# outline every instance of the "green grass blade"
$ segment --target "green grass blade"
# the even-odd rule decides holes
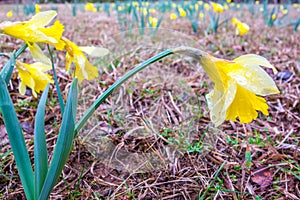
[[[34,127],[34,163],[35,169],[34,173],[35,177],[35,199],[37,199],[38,198],[45,180],[48,170],[48,154],[46,141],[45,134],[44,120],[45,112],[45,107],[49,89],[49,84],[48,84],[43,93],[40,100],[37,111],[36,116]]]
[[[41,192],[39,198],[41,200],[47,199],[50,193],[57,181],[67,160],[72,146],[74,135],[74,131],[76,115],[77,97],[78,96],[77,91],[77,79],[74,79],[69,93],[64,113],[63,114],[62,122],[60,130],[53,155],[47,175]]]
[[[27,44],[23,45],[16,53],[12,53],[10,59],[3,68],[0,73],[0,74],[5,81],[5,82],[7,85],[12,75],[13,69],[15,65],[15,59],[27,48]]]
[[[224,166],[226,163],[226,161],[224,161],[215,174],[212,180],[209,184],[207,188],[203,194],[202,195],[198,200],[204,200],[207,194],[211,188],[215,181],[221,171],[221,170]]]
[[[34,199],[34,177],[29,156],[20,124],[18,123],[18,119],[11,99],[4,79],[0,75],[0,107],[9,139],[12,149],[18,170],[20,177],[27,199]]]
[[[122,77],[107,89],[88,109],[85,113],[76,124],[74,134],[76,135],[79,131],[84,125],[89,118],[94,112],[109,95],[117,88],[123,83],[131,77],[151,64],[169,55],[174,54],[173,50],[169,49],[164,51],[160,53],[141,63]]]

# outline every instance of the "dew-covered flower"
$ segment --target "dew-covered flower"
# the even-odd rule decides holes
[[[226,120],[236,121],[238,117],[240,123],[248,123],[254,120],[258,117],[258,111],[262,112],[264,115],[268,115],[268,106],[265,99],[262,96],[277,94],[280,92],[272,79],[260,66],[263,66],[272,69],[275,74],[278,71],[263,57],[252,54],[243,55],[231,61],[214,57],[205,52],[195,49],[182,47],[174,50],[175,53],[182,53],[193,57],[200,61],[200,63],[210,79],[214,82],[214,89],[206,95],[208,106],[210,113],[211,121],[217,126],[221,125]]]
[[[50,65],[45,65],[47,64],[37,62],[32,64],[28,64],[17,61],[16,62],[16,68],[18,72],[20,79],[19,90],[20,94],[24,95],[26,91],[26,86],[30,88],[34,97],[37,97],[37,93],[39,93],[44,90],[46,86],[49,82],[53,84],[53,81],[50,75],[46,73],[46,72],[52,68]]]
[[[240,123],[248,123],[256,119],[258,115],[257,111],[261,111],[264,115],[268,115],[268,106],[265,99],[261,96],[280,93],[272,79],[260,66],[264,66],[273,69],[274,73],[278,71],[264,58],[258,55],[250,54],[241,56],[231,61],[216,58],[208,54],[203,55],[205,56],[201,56],[201,64],[211,80],[214,82],[214,89],[206,96],[211,117],[212,122],[217,126],[221,124],[225,120],[235,121],[239,118]]]
[[[61,39],[65,42],[66,56],[66,70],[70,69],[72,63],[74,63],[75,67],[75,75],[78,79],[79,83],[80,82],[84,80],[92,80],[98,77],[98,69],[89,62],[83,52],[84,52],[93,57],[98,57],[106,55],[108,52],[108,50],[103,48],[95,47],[90,47],[86,46],[86,47],[77,46],[76,44],[64,37]]]
[[[45,27],[54,19],[57,14],[55,11],[44,11],[46,12],[41,12],[33,16],[29,21],[21,22],[11,22],[7,21],[0,23],[0,33],[6,34],[24,41],[28,44],[40,42],[50,44],[54,46],[59,50],[61,50],[64,48],[64,44],[61,40],[62,34],[64,30],[64,26],[57,19],[53,25],[49,27]]]

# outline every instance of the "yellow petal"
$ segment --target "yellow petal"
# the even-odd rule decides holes
[[[46,56],[44,54],[38,45],[35,43],[32,44],[28,43],[28,45],[30,52],[32,56],[35,60],[46,64],[51,65],[51,63],[50,59]]]
[[[88,54],[89,56],[94,57],[101,57],[107,55],[109,52],[109,50],[105,48],[98,47],[88,46],[80,46],[79,49],[84,52]]]
[[[237,88],[236,83],[234,80],[230,80],[227,85],[226,89],[222,91],[218,90],[216,86],[215,86],[214,90],[209,93],[206,97],[208,105],[208,107],[210,111],[210,117],[212,122],[217,126],[221,125],[224,122],[226,118],[226,111],[233,101],[236,94],[236,92]]]
[[[34,68],[39,70],[37,71],[44,72],[48,71],[52,69],[52,66],[44,63],[38,62],[34,62],[36,63],[32,63],[31,66],[30,64],[31,68]],[[51,80],[50,82],[52,83]]]
[[[64,31],[64,27],[62,23],[58,20],[53,24],[53,26],[46,28],[39,28],[38,30],[40,31],[49,37],[53,38],[56,40],[52,42],[52,45],[56,47],[55,48],[59,50],[63,50],[65,45],[65,44],[61,39],[62,35]]]
[[[254,64],[263,66],[269,68],[271,68],[276,75],[277,71],[276,68],[272,65],[270,63],[267,59],[261,56],[253,54],[245,54],[247,55],[243,55],[233,60],[233,61],[241,64],[246,66],[249,65]]]
[[[227,74],[232,78],[240,85],[252,92],[259,95],[264,96],[272,94],[276,94],[280,93],[275,83],[271,77],[260,67],[259,66],[254,64],[245,66],[246,65],[239,65],[237,64],[235,69],[231,67],[231,70],[228,70]]]
[[[214,57],[209,55],[210,54],[204,54],[199,58],[201,59],[200,62],[203,68],[209,77],[216,85],[217,86],[223,86],[222,77],[218,68],[215,63],[215,59]]]
[[[47,25],[54,19],[57,14],[57,12],[52,10],[48,11],[40,12],[33,16],[27,23],[28,25],[32,26],[32,25],[36,27],[42,27]]]
[[[238,85],[237,84],[237,89],[235,97],[233,101],[227,110],[226,116],[226,120],[236,121],[237,116],[239,119],[240,123],[248,123],[256,119],[258,115],[257,111],[261,111],[264,115],[268,115],[268,106],[265,99],[261,97],[256,96],[255,94],[244,88]]]
[[[76,68],[75,75],[78,79],[79,82],[81,82],[84,80],[92,80],[98,77],[98,69],[89,62],[83,54],[81,55],[77,55],[74,61]]]
[[[19,75],[21,82],[19,86],[19,90],[21,94],[25,94],[26,88],[26,86],[30,88],[32,90],[32,94],[36,97],[38,92],[39,93],[44,90],[46,86],[49,82],[53,82],[50,75],[49,75],[44,72],[51,68],[51,66],[46,65],[42,63],[40,63],[28,64],[17,61],[16,64]]]

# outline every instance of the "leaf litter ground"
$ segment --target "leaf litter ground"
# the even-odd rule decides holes
[[[200,34],[192,33],[192,29],[187,19],[170,21],[166,15],[160,29],[155,36],[151,36],[151,30],[147,30],[145,35],[140,35],[137,31],[125,34],[120,33],[115,15],[108,17],[104,14],[78,12],[77,16],[73,17],[71,11],[67,14],[61,14],[66,5],[61,5],[58,17],[66,27],[64,35],[81,45],[96,45],[108,48],[113,53],[102,59],[91,60],[99,69],[101,74],[98,80],[93,82],[84,82],[80,87],[81,93],[78,110],[80,114],[108,87],[134,66],[164,49],[184,45],[196,47],[219,57],[229,59],[248,53],[254,53],[266,57],[279,71],[278,76],[271,73],[282,94],[267,97],[270,115],[261,117],[244,128],[237,123],[226,122],[216,129],[210,124],[209,115],[204,96],[213,86],[196,61],[178,56],[169,57],[153,65],[130,80],[113,94],[95,113],[93,117],[75,140],[73,149],[60,179],[51,195],[51,199],[241,199],[300,199],[300,118],[299,114],[300,36],[289,28],[279,29],[266,27],[261,20],[257,20],[249,33],[243,37],[235,36],[235,31],[231,25],[219,29],[217,35],[203,34],[204,28],[200,25]],[[1,154],[0,159],[0,199],[25,199],[15,165],[2,119],[0,121]],[[18,79],[15,73],[9,87],[31,156],[33,152],[33,125],[37,101],[28,93],[25,97],[18,94]],[[45,120],[49,153],[53,150],[61,120],[59,108],[54,87],[48,102]],[[64,73],[64,53],[58,51],[56,63],[61,90],[66,94],[72,78]],[[20,47],[22,42],[1,35],[1,52],[10,52]],[[251,153],[251,164],[247,163],[245,157],[247,146]],[[252,15],[240,17],[251,25],[254,17]],[[25,62],[30,57],[27,52],[22,58]],[[0,62],[2,67],[6,61],[4,57]],[[6,12],[1,10],[2,20]],[[246,131],[249,137],[246,143]]]

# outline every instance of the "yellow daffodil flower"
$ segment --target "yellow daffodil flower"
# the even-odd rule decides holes
[[[157,27],[158,19],[154,17],[149,16],[151,17],[149,17],[149,22],[152,27]]]
[[[147,8],[143,8],[143,15],[146,16],[147,16],[148,13]],[[139,10],[139,9],[140,8],[136,9]]]
[[[285,9],[283,11],[282,9],[282,14],[285,15],[289,12],[287,11],[289,10]]]
[[[203,5],[203,1],[198,1],[199,6],[200,5]]]
[[[139,3],[135,1],[133,3],[132,1],[132,6],[137,7],[139,6]]]
[[[171,13],[170,16],[171,21],[172,20],[176,20],[177,19],[177,15],[175,13]]]
[[[257,0],[256,2],[255,0],[255,4],[258,5],[261,3]]]
[[[263,12],[264,10],[263,6],[262,8],[261,6],[259,9],[260,12]]]
[[[84,9],[87,11],[97,12],[97,9],[95,8],[93,3],[89,3],[89,2],[85,4]]]
[[[232,18],[232,24],[236,26],[236,35],[241,35],[241,36],[246,34],[250,29],[250,27],[245,23],[241,22],[236,18]]]
[[[264,58],[260,56],[252,54],[248,54],[239,57],[231,61],[216,58],[210,55],[201,56],[201,62],[204,69],[215,84],[214,89],[207,96],[208,105],[210,112],[212,122],[217,126],[221,124],[225,120],[235,121],[239,118],[240,123],[248,123],[256,119],[258,115],[257,111],[261,111],[264,115],[268,115],[268,106],[265,99],[261,96],[280,93],[273,80],[259,65],[271,68],[276,72],[276,69]]]
[[[35,4],[35,12],[36,14],[40,12],[41,8],[42,7],[38,4]]]
[[[11,10],[7,12],[6,16],[7,18],[11,18],[13,15],[13,14],[12,10]]]
[[[156,11],[156,9],[152,8],[150,8],[149,11],[151,13],[155,13]]]
[[[179,7],[178,9],[180,17],[181,16],[182,17],[186,17],[186,12],[183,8]]]
[[[54,19],[57,14],[55,11],[44,11],[46,12],[41,12],[32,17],[29,21],[21,22],[11,22],[7,21],[0,24],[0,33],[2,33],[25,41],[27,44],[32,43],[36,43],[38,42],[51,44],[51,45],[55,46],[58,50],[62,50],[64,47],[64,42],[61,41],[62,34],[64,30],[64,26],[57,19],[53,25],[49,27],[44,27],[47,25]]]
[[[276,20],[277,17],[276,14],[272,14],[271,18],[273,21]]]
[[[281,5],[279,6],[280,10],[283,10],[285,8],[283,7],[285,6]]]
[[[196,11],[200,10],[199,9],[199,5],[197,4],[194,5]]]
[[[224,11],[224,7],[220,4],[213,2],[211,2],[212,7],[214,12],[219,13],[223,13]]]
[[[181,53],[192,56],[199,60],[208,77],[214,82],[214,89],[206,95],[209,111],[210,109],[210,116],[213,123],[217,126],[221,125],[226,120],[236,121],[237,117],[241,123],[249,123],[258,117],[258,111],[262,112],[264,115],[268,115],[268,106],[265,99],[262,96],[280,93],[272,78],[259,66],[263,66],[272,69],[275,74],[278,71],[263,57],[252,54],[243,55],[231,61],[214,57],[197,49],[186,48],[184,47],[174,50],[175,53]]]
[[[210,5],[208,3],[204,3],[204,7],[206,11],[207,9],[207,12],[210,8]]]
[[[39,93],[44,90],[46,86],[49,82],[53,83],[52,77],[44,72],[46,72],[52,68],[50,65],[46,65],[42,63],[39,63],[27,64],[17,61],[16,62],[16,66],[20,79],[19,90],[20,94],[24,95],[26,91],[26,86],[30,88],[34,97],[37,97],[37,93]]]
[[[67,72],[69,70],[72,63],[74,63],[75,67],[75,75],[80,83],[84,80],[92,80],[98,77],[98,69],[89,62],[83,52],[84,52],[93,57],[98,57],[106,55],[108,52],[108,50],[103,48],[95,47],[81,47],[76,45],[76,44],[64,37],[62,39],[65,43],[65,48],[67,52],[66,55],[66,68]]]
[[[204,18],[204,14],[201,12],[200,11],[199,16],[202,20]]]
[[[231,0],[227,0],[227,3],[230,4],[231,2]]]

